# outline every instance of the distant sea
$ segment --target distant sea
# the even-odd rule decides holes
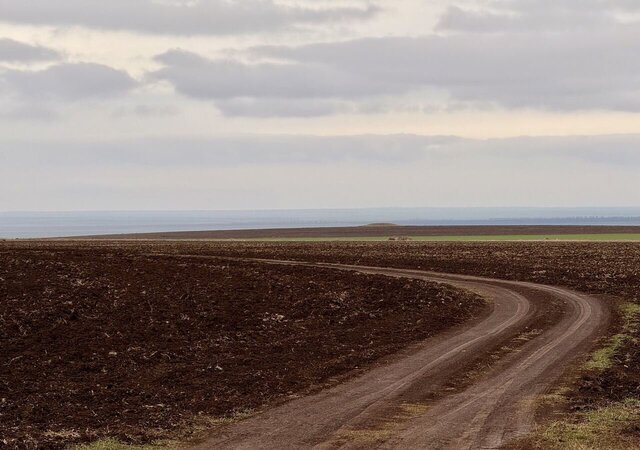
[[[116,211],[82,212],[0,212],[0,238],[8,239],[15,238],[58,237],[145,232],[278,228],[352,226],[382,222],[403,225],[640,225],[640,207],[634,208],[387,208],[226,211]]]

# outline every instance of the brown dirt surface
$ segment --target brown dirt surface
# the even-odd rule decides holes
[[[245,409],[258,408],[295,394],[309,391],[413,343],[461,323],[483,311],[483,302],[474,294],[428,282],[314,267],[268,265],[252,262],[147,255],[151,251],[182,252],[185,247],[108,244],[43,243],[39,242],[0,243],[0,448],[57,448],[110,435],[128,442],[143,442],[172,435],[199,415],[223,417]],[[222,250],[188,247],[194,253]],[[221,253],[235,253],[239,247]]]
[[[565,235],[588,234],[616,234],[623,233],[640,234],[640,226],[529,226],[523,225],[503,226],[404,226],[381,223],[350,227],[283,228],[271,229],[192,231],[145,233],[95,236],[87,236],[93,239],[132,239],[136,240],[155,239],[169,240],[174,239],[266,239],[289,238],[332,238],[406,236],[488,236],[511,235]]]

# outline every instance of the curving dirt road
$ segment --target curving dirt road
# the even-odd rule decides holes
[[[533,425],[537,396],[544,392],[574,358],[584,353],[606,326],[608,312],[597,299],[565,289],[538,284],[408,270],[327,264],[312,265],[399,277],[416,278],[444,283],[479,293],[491,301],[492,309],[489,315],[472,324],[425,341],[400,354],[392,362],[377,367],[356,378],[316,394],[294,400],[226,428],[195,448],[201,449],[335,449],[339,448],[430,449],[481,449],[498,448],[506,442],[529,431]],[[509,352],[488,371],[460,390],[447,390],[448,382],[475,361],[510,342],[515,338],[524,344]],[[548,307],[552,303],[562,305],[562,312],[544,329],[536,330],[536,317],[550,313]],[[306,264],[297,262],[259,260],[276,264]]]

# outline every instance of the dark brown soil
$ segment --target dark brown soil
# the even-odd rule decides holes
[[[625,233],[640,233],[640,226],[492,226],[401,226],[390,224],[370,224],[365,226],[347,227],[330,227],[246,230],[189,231],[93,236],[88,237],[95,239],[207,239],[257,239],[280,238],[328,238],[414,236],[464,236],[537,235],[612,234]]]
[[[461,322],[482,311],[482,302],[477,296],[431,283],[309,267],[289,267],[211,259],[195,259],[145,255],[150,251],[182,253],[186,252],[257,253],[247,248],[70,244],[8,242],[0,244],[0,448],[58,448],[73,442],[83,442],[106,436],[138,443],[172,435],[199,415],[222,417],[243,409],[258,408],[294,393],[305,392],[401,348]],[[281,252],[272,251],[270,257],[282,256]]]

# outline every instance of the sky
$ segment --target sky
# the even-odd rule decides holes
[[[131,0],[0,0],[0,211],[111,210],[157,210],[452,206],[640,206],[640,3],[636,0]]]

